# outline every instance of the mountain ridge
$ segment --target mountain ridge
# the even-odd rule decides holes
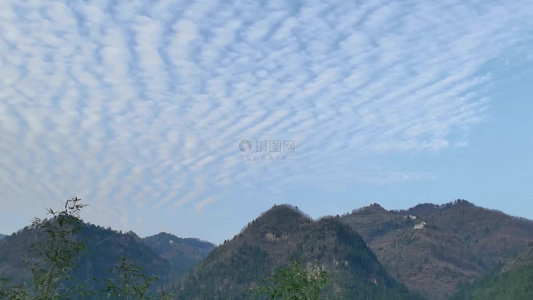
[[[522,262],[533,260],[533,251],[527,252],[533,246],[533,221],[524,218],[511,216],[499,211],[481,207],[465,200],[458,200],[443,204],[423,203],[403,210],[387,210],[376,202],[341,216],[326,216],[314,219],[291,204],[275,205],[261,214],[231,239],[218,246],[195,238],[183,238],[164,232],[141,238],[134,231],[122,232],[84,222],[80,238],[86,238],[90,246],[100,246],[91,256],[82,256],[79,266],[82,271],[82,279],[88,279],[96,271],[111,267],[118,251],[132,258],[134,263],[144,268],[148,275],[158,275],[165,283],[163,287],[183,295],[183,299],[198,299],[208,294],[209,298],[240,299],[252,297],[247,289],[257,285],[262,277],[270,275],[275,268],[289,265],[295,258],[309,265],[315,265],[326,268],[332,275],[333,284],[325,289],[325,296],[344,295],[345,300],[356,296],[371,299],[413,297],[407,288],[431,299],[445,299],[457,292],[457,288],[475,284],[491,274],[489,283],[505,279],[501,285],[513,285],[507,278],[516,278],[517,274],[529,274],[529,265],[523,267]],[[39,234],[26,227],[0,241],[0,275],[8,275],[18,282],[28,274],[16,273],[23,268],[17,261],[31,241],[38,241]],[[211,288],[201,293],[195,287]],[[12,249],[6,252],[6,245],[15,245]],[[26,241],[11,244],[17,239]],[[391,294],[382,291],[385,286]],[[511,270],[502,273],[500,268]]]
[[[408,209],[384,211],[375,207],[356,210],[342,216],[341,219],[360,233],[379,259],[395,279],[405,283],[410,289],[419,291],[433,299],[444,299],[455,291],[457,284],[474,281],[493,269],[499,261],[509,261],[518,255],[533,238],[533,221],[518,217],[507,215],[500,211],[483,208],[464,200],[458,200],[440,205],[426,203],[417,205]]]
[[[181,239],[174,235],[165,234],[176,241],[175,245],[166,248],[159,245],[148,237],[143,239],[132,231],[125,233],[88,223],[82,222],[81,230],[76,234],[77,239],[85,241],[88,251],[82,251],[73,274],[77,282],[84,282],[88,288],[96,289],[101,288],[101,284],[92,280],[93,276],[100,279],[108,278],[112,276],[108,271],[119,262],[119,257],[125,257],[137,266],[143,269],[144,273],[149,276],[157,276],[161,279],[153,283],[152,289],[159,287],[163,281],[171,280],[180,276],[193,267],[215,246],[211,243],[190,239]],[[39,228],[34,228],[27,226],[0,241],[0,277],[8,277],[13,284],[19,284],[32,276],[26,266],[21,263],[21,259],[34,257],[33,253],[29,252],[30,245],[43,240],[44,236]]]
[[[196,265],[214,249],[215,244],[195,238],[181,238],[169,233],[163,232],[158,234],[142,238],[141,241],[151,248],[156,254],[172,263],[179,274],[183,274]]]
[[[367,246],[360,235],[337,218],[329,216],[314,220],[291,205],[275,205],[252,221],[238,234],[232,239],[217,247],[197,266],[185,275],[180,281],[168,286],[169,291],[180,294],[179,299],[265,299],[250,293],[249,289],[255,287],[265,276],[269,276],[275,268],[288,265],[294,259],[302,261],[305,265],[315,265],[325,269],[330,273],[333,283],[324,289],[323,299],[352,299],[361,297],[367,299],[416,299],[416,295],[411,294],[403,285],[394,280],[377,260],[374,253]]]

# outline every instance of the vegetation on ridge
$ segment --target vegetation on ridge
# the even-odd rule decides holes
[[[30,246],[30,251],[35,255],[23,262],[29,269],[32,275],[30,280],[26,280],[21,284],[14,284],[4,277],[0,279],[0,298],[14,300],[33,299],[41,300],[64,299],[92,299],[96,298],[103,299],[152,299],[146,293],[152,281],[159,279],[154,276],[148,276],[142,273],[142,269],[136,266],[124,257],[120,257],[120,261],[113,273],[117,276],[103,280],[95,278],[93,280],[104,284],[104,288],[99,290],[87,288],[87,282],[77,282],[73,275],[82,252],[86,249],[86,242],[78,239],[76,235],[82,230],[80,215],[80,210],[87,205],[81,203],[81,199],[76,197],[66,201],[63,210],[59,211],[48,209],[48,213],[52,215],[52,219],[46,220],[35,218],[32,224],[32,228],[40,229],[45,235],[44,239]],[[161,299],[167,299],[167,294],[161,293]]]

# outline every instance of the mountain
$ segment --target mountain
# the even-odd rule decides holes
[[[249,289],[257,286],[265,276],[270,276],[277,267],[290,265],[291,261],[298,260],[308,265],[320,266],[330,274],[331,282],[323,291],[322,299],[417,299],[416,295],[411,294],[405,287],[392,278],[378,261],[375,255],[367,246],[361,236],[337,218],[329,217],[314,221],[294,207],[287,205],[279,205],[271,208],[249,224],[243,231],[230,240],[215,248],[201,263],[175,283],[169,284],[166,288],[180,299],[265,299],[260,296],[252,293]]]
[[[74,276],[80,281],[87,281],[89,288],[100,288],[99,284],[91,280],[92,276],[103,279],[111,277],[108,271],[118,262],[119,256],[124,256],[143,269],[145,274],[159,276],[160,280],[152,285],[153,289],[162,288],[174,294],[179,299],[265,299],[249,291],[278,268],[290,265],[295,259],[307,266],[319,266],[330,274],[330,283],[323,291],[322,299],[416,299],[421,297],[407,290],[416,291],[430,299],[488,299],[530,299],[528,292],[533,274],[533,221],[510,216],[498,211],[482,208],[462,199],[442,205],[421,204],[406,210],[387,210],[377,204],[361,208],[339,217],[325,217],[315,221],[291,205],[278,205],[263,213],[232,239],[217,247],[211,243],[194,239],[184,239],[167,233],[141,238],[132,232],[124,233],[84,222],[77,238],[85,240],[90,251],[82,254]],[[29,277],[29,271],[21,262],[21,258],[32,258],[28,250],[31,244],[41,242],[44,237],[42,229],[27,227],[0,240],[0,277],[6,276],[15,284]]]
[[[94,282],[93,276],[100,279],[112,278],[109,270],[118,263],[120,255],[125,257],[143,269],[143,273],[150,276],[157,276],[161,279],[152,285],[154,290],[164,282],[178,277],[194,266],[213,248],[213,244],[192,239],[182,239],[169,234],[160,234],[153,237],[142,239],[133,232],[124,233],[107,228],[86,223],[83,223],[81,231],[77,235],[78,240],[85,240],[89,251],[83,251],[78,263],[74,276],[79,282],[86,282],[88,288],[102,288],[101,284]],[[24,279],[29,278],[30,274],[27,267],[20,262],[24,258],[31,258],[33,254],[28,251],[32,243],[38,243],[44,238],[41,229],[27,227],[10,236],[5,237],[0,243],[0,277],[8,277],[12,283],[21,283]],[[164,247],[161,242],[165,241],[175,241],[176,246]]]
[[[442,205],[421,204],[407,210],[389,211],[376,204],[359,209],[341,217],[342,221],[350,225],[354,230],[358,231],[390,274],[396,279],[406,284],[409,289],[418,291],[432,299],[444,299],[455,292],[457,285],[472,282],[488,273],[500,263],[510,261],[527,248],[528,242],[533,241],[533,222],[526,219],[513,217],[498,211],[481,208],[463,199]]]
[[[216,247],[212,243],[192,238],[180,238],[171,234],[163,232],[153,236],[142,238],[143,243],[149,247],[157,255],[170,261],[175,268],[175,272],[182,274],[195,266],[211,252]]]
[[[129,259],[136,265],[144,269],[146,274],[167,278],[173,269],[168,261],[158,256],[133,233],[124,233],[89,224],[83,224],[81,230],[77,235],[78,240],[86,240],[87,247],[91,251],[83,251],[74,274],[75,278],[81,282],[87,282],[89,287],[100,286],[92,280],[93,275],[101,280],[110,277],[109,271],[118,261],[119,256],[123,256]],[[14,283],[21,283],[23,279],[30,278],[29,269],[21,263],[21,259],[34,257],[33,253],[29,252],[31,244],[43,241],[44,235],[41,229],[37,228],[26,227],[14,234],[5,238],[0,244],[0,275],[8,277]]]
[[[530,285],[533,281],[533,243],[530,243],[529,248],[514,260],[510,261],[506,265],[501,264],[490,273],[472,284],[461,287],[458,291],[450,300],[507,299],[533,299],[533,290]]]
[[[0,240],[2,240],[5,236],[6,238],[6,235],[0,234]]]

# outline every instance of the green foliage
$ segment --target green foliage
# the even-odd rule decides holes
[[[117,279],[106,279],[106,288],[102,291],[107,294],[107,299],[151,299],[145,295],[150,285],[154,280],[158,280],[158,276],[148,276],[142,273],[142,269],[136,266],[126,258],[120,256],[120,263],[113,269],[113,274],[115,274]]]
[[[499,267],[481,279],[472,284],[460,287],[455,295],[450,298],[450,300],[473,300],[506,299],[525,299],[533,299],[533,265],[527,265],[508,272],[500,272],[500,267]]]
[[[37,259],[32,261],[28,260],[25,261],[29,268],[33,276],[32,285],[33,290],[28,293],[34,295],[35,299],[41,300],[62,299],[66,298],[66,288],[63,283],[72,278],[71,274],[76,265],[76,261],[79,256],[81,251],[85,249],[85,243],[76,240],[75,235],[81,228],[81,221],[79,218],[80,210],[87,205],[79,203],[82,200],[77,197],[67,200],[62,211],[55,211],[49,208],[47,212],[53,216],[50,220],[42,220],[36,217],[32,223],[32,227],[42,229],[47,237],[43,243],[35,244],[31,245],[30,250],[37,255]]]
[[[28,294],[23,285],[11,285],[9,284],[9,280],[6,278],[0,278],[0,299],[15,300],[23,300],[27,298]]]
[[[319,267],[314,267],[304,268],[299,261],[294,261],[291,267],[285,268],[279,268],[272,277],[266,279],[263,285],[253,290],[258,293],[267,295],[271,299],[298,300],[318,300],[321,290],[329,283],[329,274],[324,270]]]

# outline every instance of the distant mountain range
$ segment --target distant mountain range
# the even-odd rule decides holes
[[[115,264],[119,255],[125,256],[144,269],[147,274],[160,276],[161,280],[153,287],[173,293],[176,299],[266,299],[249,291],[279,267],[287,266],[295,259],[307,266],[319,266],[331,275],[331,283],[323,289],[322,299],[531,299],[530,283],[533,279],[533,221],[510,216],[498,211],[482,208],[464,200],[458,200],[443,205],[421,204],[406,210],[387,210],[376,203],[337,217],[323,217],[315,221],[291,205],[277,205],[262,214],[233,238],[216,247],[211,243],[194,239],[184,239],[165,232],[141,239],[133,232],[124,233],[89,224],[84,225],[78,237],[86,239],[90,252],[83,255],[79,262],[76,277],[81,280],[88,280],[91,276],[106,277],[108,269]],[[26,227],[0,241],[0,277],[6,276],[18,283],[29,275],[20,261],[26,254],[30,244],[42,238],[37,229]]]
[[[6,235],[0,234],[0,240],[4,238]]]
[[[168,260],[172,264],[176,274],[179,276],[195,266],[207,256],[216,246],[212,243],[193,238],[180,238],[172,234],[166,233],[160,233],[153,236],[143,238],[142,241],[153,250],[152,251],[160,257]]]

